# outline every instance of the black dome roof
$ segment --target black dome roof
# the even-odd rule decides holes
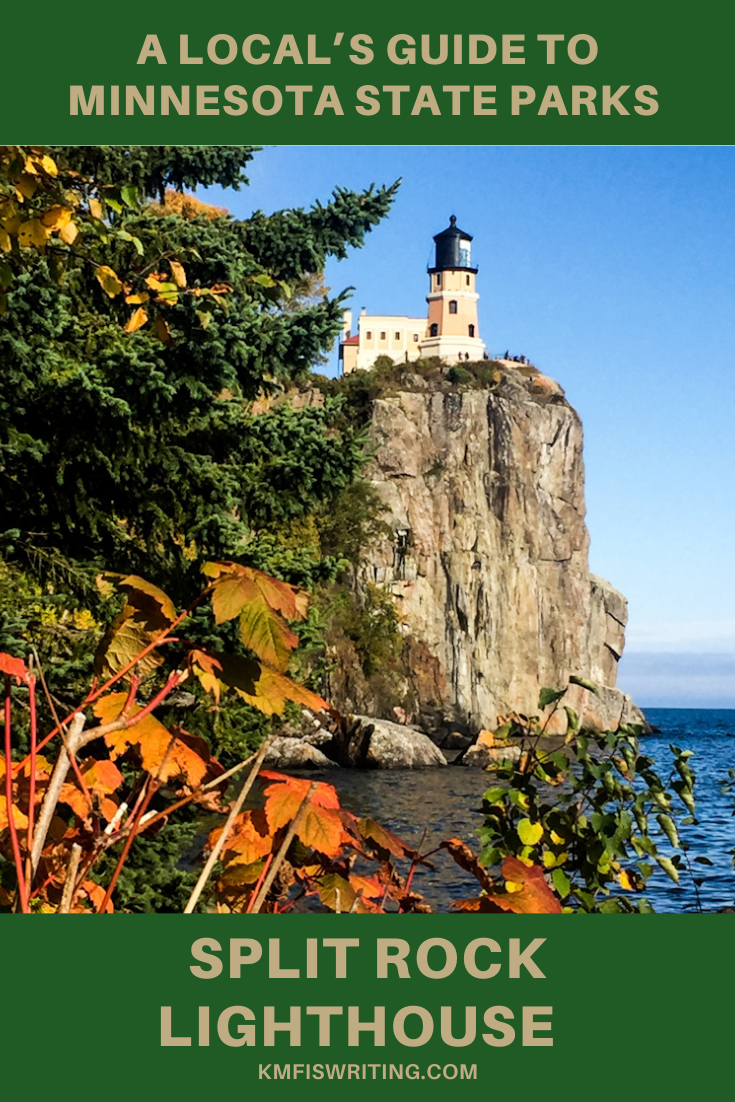
[[[438,243],[441,240],[447,238],[463,238],[471,241],[473,239],[471,235],[460,229],[456,226],[456,215],[450,216],[450,226],[433,237],[434,241]]]
[[[476,272],[476,268],[469,267],[462,259],[460,246],[462,241],[472,241],[472,236],[456,226],[456,218],[453,214],[450,218],[450,224],[446,229],[434,236],[435,248],[435,267],[429,271],[454,270],[459,269]]]

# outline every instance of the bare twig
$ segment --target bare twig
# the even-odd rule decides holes
[[[66,722],[62,723],[59,719],[52,696],[48,687],[37,650],[34,645],[33,652],[41,683],[48,705],[61,737],[70,760],[70,764],[90,810],[93,808],[93,800],[76,760],[76,755],[69,752],[66,730]],[[35,757],[36,751],[34,743],[31,752],[31,776],[35,779]]]
[[[70,753],[75,754],[81,747],[91,740],[88,733],[83,733],[85,717],[80,711],[72,718],[66,743],[60,752],[42,805],[34,835],[31,856],[31,882],[35,876],[40,858],[63,785],[70,767]]]
[[[268,750],[275,736],[271,736],[262,745],[255,759],[252,770],[244,782],[241,790],[233,805],[220,835],[211,852],[187,903],[183,913],[188,914],[192,913],[224,846],[233,824],[251,788],[262,765]]]
[[[347,913],[352,914],[357,912],[357,909],[362,899],[364,889],[360,888],[356,894],[351,906]]]
[[[251,912],[256,915],[260,910],[272,885],[294,837],[304,818],[312,797],[318,786],[318,782],[314,781],[310,786],[296,813],[283,842],[272,864],[269,872],[262,885]]]
[[[74,843],[72,847],[63,890],[62,897],[57,913],[69,913],[74,897],[77,872],[82,851],[81,847],[78,843]]]

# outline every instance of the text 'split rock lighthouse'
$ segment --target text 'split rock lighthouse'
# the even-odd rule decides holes
[[[346,311],[343,336],[339,347],[343,373],[371,367],[379,355],[386,355],[397,361],[411,361],[420,358],[437,357],[447,363],[481,360],[486,354],[484,344],[480,338],[477,311],[478,294],[476,288],[477,268],[472,266],[472,236],[457,227],[455,215],[451,215],[449,227],[435,236],[435,263],[429,270],[428,318],[387,315],[368,315],[364,309],[358,319],[358,333],[351,335],[352,314]]]

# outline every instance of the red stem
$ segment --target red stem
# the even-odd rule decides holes
[[[252,893],[245,914],[250,913],[253,905],[256,899],[274,856],[273,850],[271,851],[264,865],[263,869]]]
[[[104,913],[110,900],[126,860],[133,841],[141,818],[147,808],[152,797],[159,786],[154,783],[150,787],[145,797],[140,804],[131,829],[128,835],[102,902],[97,913]]]
[[[34,824],[36,776],[37,711],[36,713],[35,676],[31,673],[28,680],[30,715],[30,739],[31,743],[30,758],[30,775],[27,841],[27,849],[29,856],[32,849],[32,841]]]
[[[14,816],[12,785],[11,726],[11,685],[10,676],[5,674],[5,741],[4,745],[5,761],[5,777],[6,809],[18,884],[18,891],[22,913],[29,913],[27,890]]]

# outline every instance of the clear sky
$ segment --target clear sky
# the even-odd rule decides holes
[[[735,707],[735,573],[732,564],[735,535],[734,423],[735,325],[735,148],[699,147],[282,147],[263,150],[251,165],[251,187],[238,194],[211,189],[206,197],[244,218],[256,207],[266,211],[327,201],[335,184],[358,188],[404,178],[391,214],[346,261],[329,263],[325,280],[334,292],[353,285],[352,312],[423,314],[433,236],[456,214],[460,227],[474,236],[473,257],[478,273],[480,335],[492,353],[521,353],[560,382],[584,421],[590,566],[628,596],[631,621],[618,683],[642,705]]]

